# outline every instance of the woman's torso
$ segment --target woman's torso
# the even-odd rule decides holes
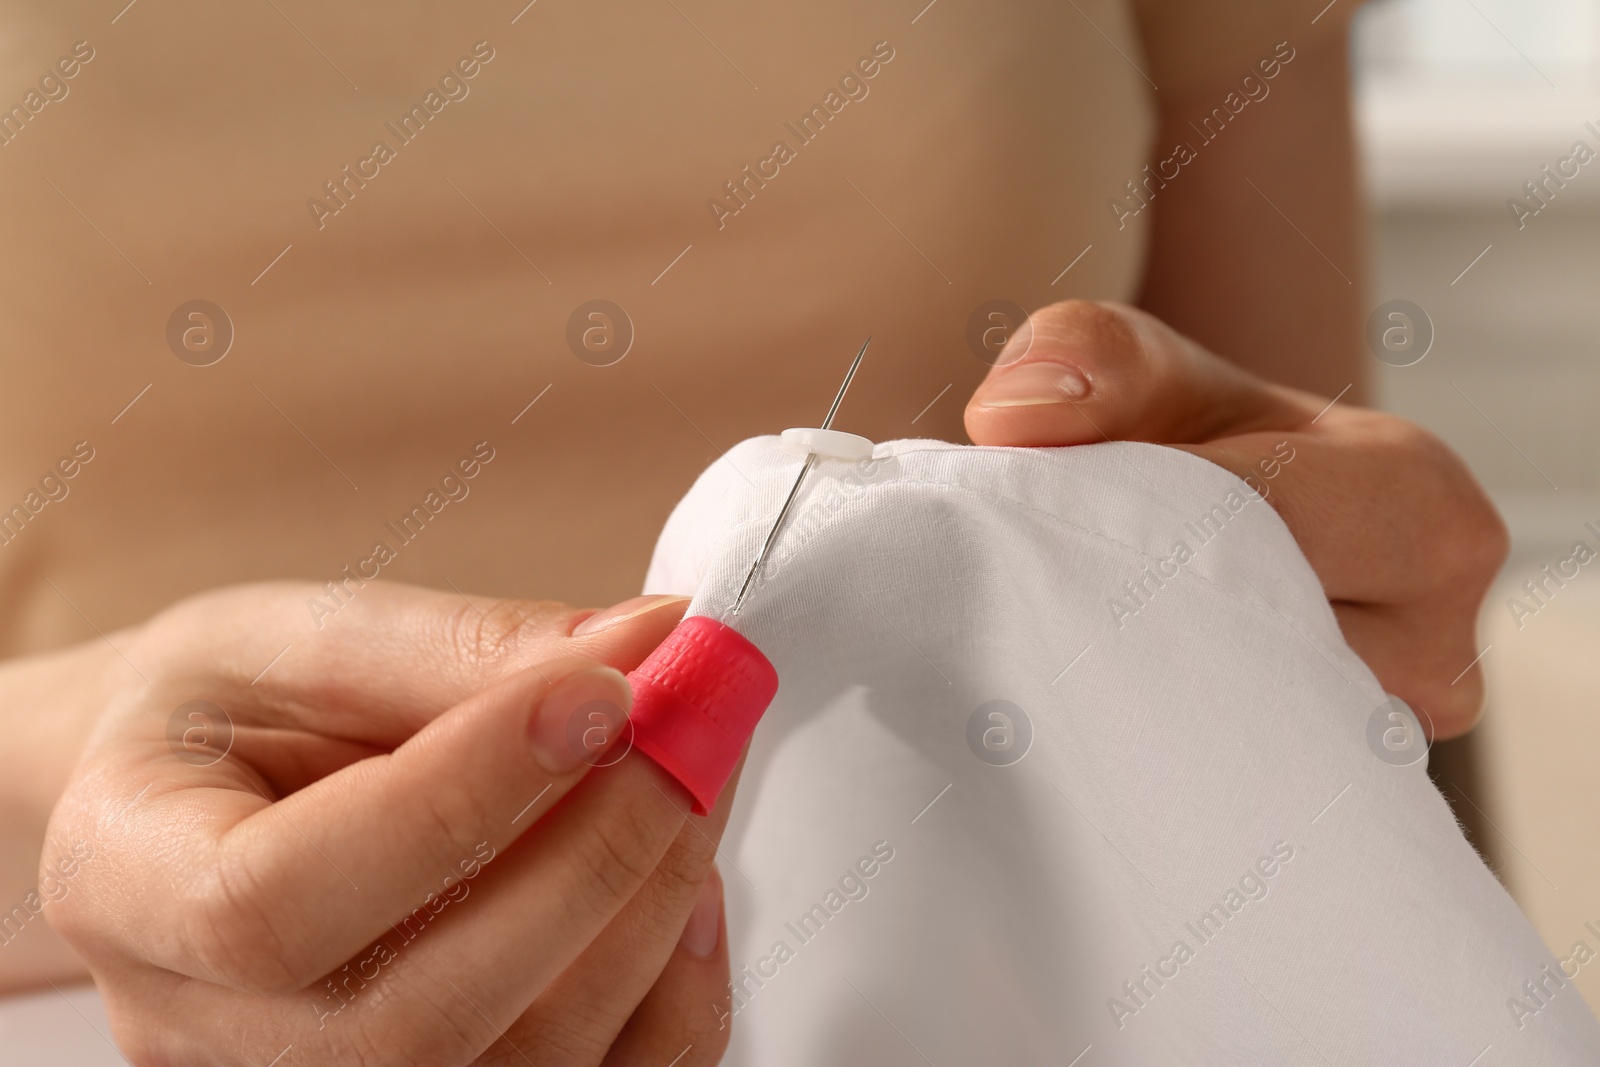
[[[855,350],[869,333],[873,345],[837,424],[872,437],[961,437],[961,405],[986,368],[965,341],[973,309],[997,297],[1028,308],[1071,296],[1128,299],[1138,281],[1142,230],[1120,230],[1104,205],[1142,165],[1150,124],[1133,31],[1121,1],[898,4],[536,3],[336,10],[286,0],[278,5],[136,4],[113,21],[97,4],[63,3],[13,29],[0,104],[18,102],[82,39],[94,52],[0,148],[6,388],[0,398],[0,509],[22,508],[0,543],[0,650],[29,652],[136,622],[178,597],[222,583],[272,577],[339,579],[344,568],[468,591],[602,603],[636,592],[659,524],[698,471],[738,439],[819,420]],[[624,307],[635,337],[619,363],[568,349],[568,319],[593,298]],[[235,339],[220,362],[174,355],[167,324],[177,308],[203,298],[230,319]],[[94,456],[69,479],[39,482],[83,440]],[[475,478],[439,485],[483,441]]]

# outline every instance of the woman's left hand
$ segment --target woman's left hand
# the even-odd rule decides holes
[[[1243,477],[1277,509],[1321,580],[1347,640],[1388,691],[1409,703],[1440,739],[1464,734],[1477,720],[1484,693],[1474,629],[1478,610],[1508,550],[1504,523],[1461,460],[1432,434],[1403,419],[1262,381],[1207,351],[1143,311],[1112,303],[1069,301],[1038,310],[1010,342],[965,409],[965,426],[975,444],[997,446],[1065,446],[1111,440],[1143,441],[1179,447]]]

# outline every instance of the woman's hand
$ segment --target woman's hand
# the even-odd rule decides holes
[[[93,971],[122,1050],[135,1065],[478,1064],[716,1063],[727,1038],[714,1004],[725,999],[728,968],[714,858],[732,789],[711,817],[686,825],[689,798],[669,776],[628,747],[623,722],[632,698],[625,677],[680,619],[685,600],[643,597],[596,616],[557,604],[486,601],[373,582],[317,630],[308,622],[307,599],[319,590],[290,584],[232,588],[181,603],[130,634],[120,649],[144,678],[118,684],[50,823],[40,876],[70,890],[43,910]]]
[[[1507,552],[1507,534],[1498,515],[1459,458],[1433,435],[1402,419],[1263,382],[1206,351],[1144,312],[1117,304],[1068,300],[1033,313],[1030,327],[1016,332],[965,410],[966,427],[975,444],[1010,446],[1070,445],[1110,440],[1146,441],[1178,447],[1216,463],[1246,480],[1278,510],[1321,580],[1348,642],[1390,691],[1418,710],[1439,739],[1460,735],[1477,721],[1483,690],[1474,631],[1478,609]]]

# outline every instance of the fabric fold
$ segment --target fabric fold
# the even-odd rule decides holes
[[[1428,776],[1416,722],[1345,645],[1316,577],[1259,487],[1180,450],[1121,443],[1063,449],[985,449],[920,440],[880,444],[866,463],[818,463],[739,617],[726,614],[801,462],[763,437],[742,443],[707,470],[671,516],[656,550],[646,591],[693,594],[690,612],[722,618],[755,643],[779,670],[779,695],[753,739],[722,854],[734,975],[725,1012],[734,1034],[727,1063],[769,1066],[855,1064],[1394,1064],[1495,1062],[1600,1063],[1600,1026],[1510,899],[1471,849]]]

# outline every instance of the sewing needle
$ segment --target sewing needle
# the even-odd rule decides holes
[[[816,453],[808,455],[742,585],[731,612],[732,615],[738,615],[755,577],[773,545],[806,477],[816,462]],[[854,359],[820,427],[825,430],[829,429],[855,374],[861,363],[871,339],[869,335]]]

